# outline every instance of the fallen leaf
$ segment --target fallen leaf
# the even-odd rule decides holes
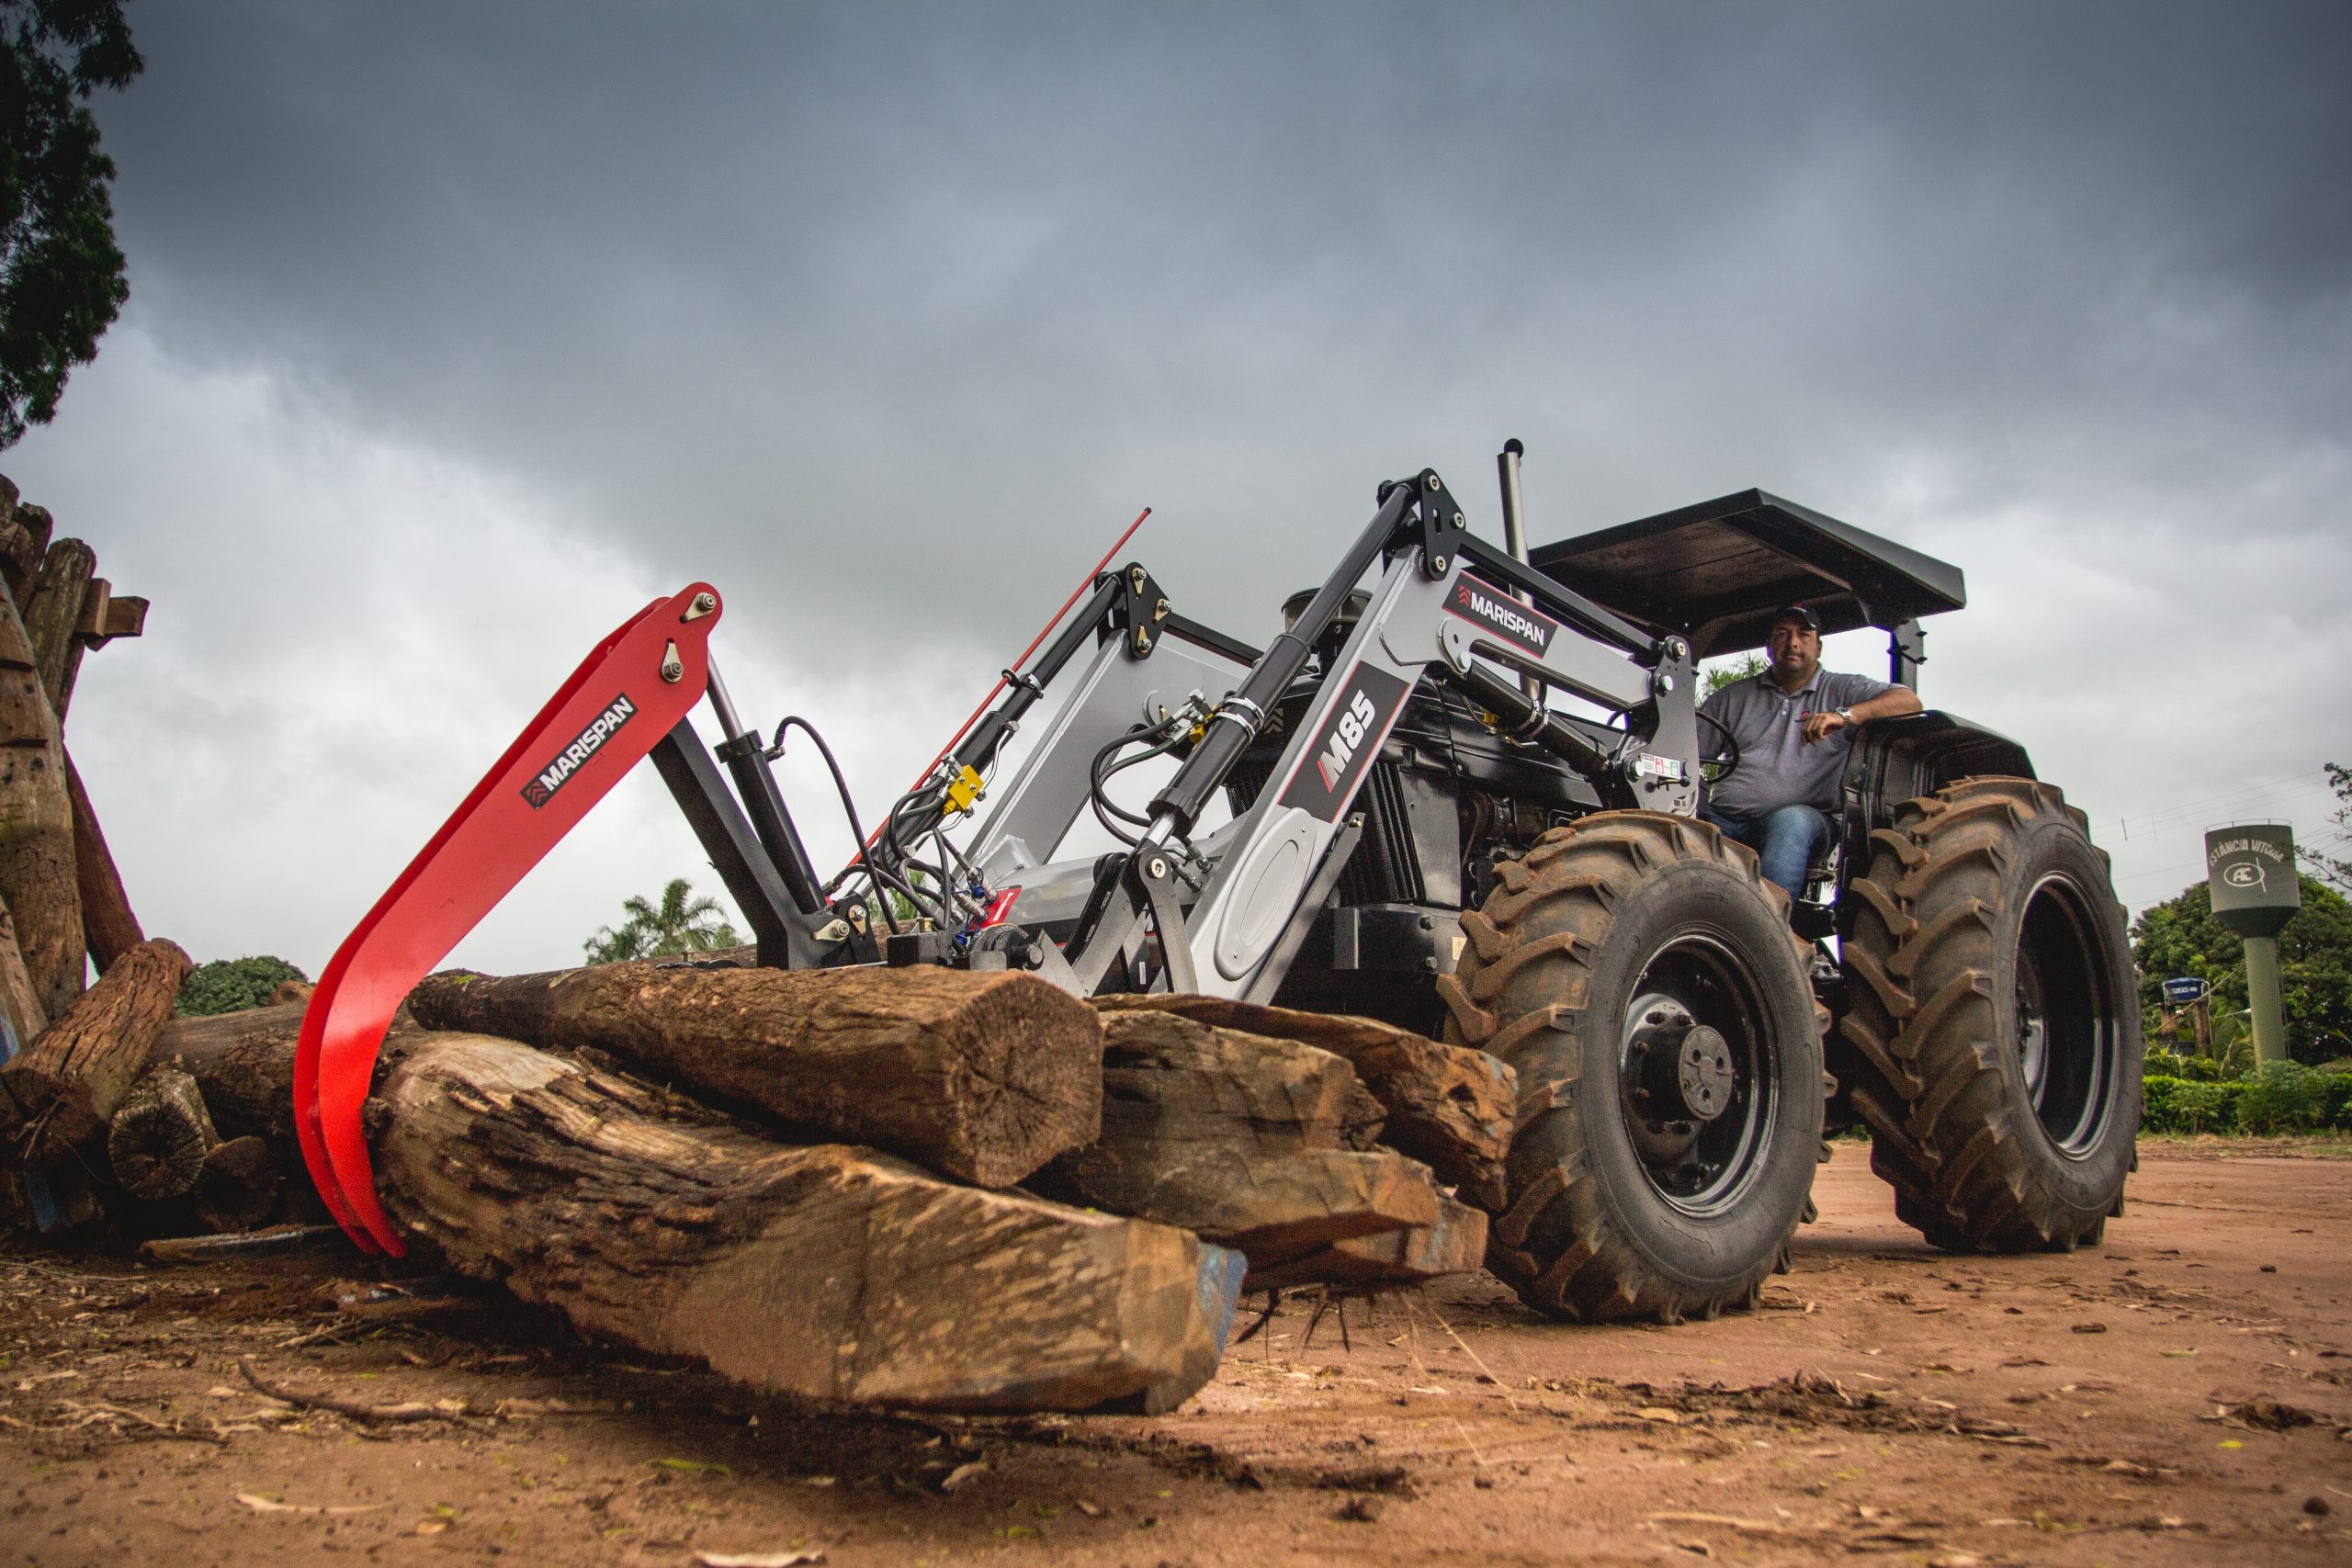
[[[1638,1419],[1648,1421],[1679,1426],[1683,1418],[1679,1412],[1664,1407],[1652,1406],[1639,1408],[1634,1413]]]
[[[2100,1322],[2086,1322],[2071,1325],[2072,1333],[2086,1335],[2108,1333],[2108,1325]]]
[[[1088,1500],[1081,1498],[1075,1500],[1074,1505],[1081,1514],[1089,1517],[1101,1517],[1104,1511],[1101,1506]]]
[[[664,1457],[651,1462],[660,1467],[691,1473],[731,1476],[734,1472],[729,1465],[718,1462],[695,1461],[683,1458]]]
[[[413,1528],[413,1533],[419,1536],[437,1535],[446,1531],[449,1527],[449,1522],[447,1518],[430,1517],[419,1521]]]
[[[988,1472],[989,1466],[984,1461],[974,1461],[958,1465],[952,1469],[939,1483],[940,1491],[951,1493],[960,1489]]]
[[[724,1553],[696,1549],[694,1554],[695,1562],[705,1568],[797,1568],[800,1565],[824,1563],[826,1559],[823,1550],[813,1549],[743,1553]]]

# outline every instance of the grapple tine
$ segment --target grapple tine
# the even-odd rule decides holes
[[[335,1218],[363,1250],[403,1255],[406,1246],[377,1201],[360,1116],[384,1033],[405,996],[700,699],[707,683],[707,639],[721,609],[716,590],[697,582],[639,613],[592,651],[346,938],[328,964],[304,1015],[295,1064],[294,1118],[309,1173]]]

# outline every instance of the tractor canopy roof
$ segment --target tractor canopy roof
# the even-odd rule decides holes
[[[1676,630],[1690,637],[1699,657],[1712,657],[1765,646],[1775,610],[1792,602],[1809,604],[1820,615],[1824,635],[1871,626],[1890,629],[1906,621],[1965,606],[1962,570],[1760,490],[1749,490],[1532,549],[1530,563],[1554,579],[1654,631]]]

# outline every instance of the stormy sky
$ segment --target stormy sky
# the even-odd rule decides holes
[[[2352,398],[2352,16],[2336,5],[915,6],[135,4],[145,75],[98,103],[133,299],[48,426],[0,457],[0,469],[99,552],[101,575],[155,602],[145,637],[89,659],[68,732],[144,924],[206,958],[273,951],[312,971],[591,643],[652,596],[707,577],[729,599],[717,644],[739,703],[762,721],[800,712],[832,738],[868,814],[886,805],[1139,507],[1157,509],[1133,545],[1186,613],[1255,640],[1363,523],[1377,480],[1435,465],[1498,537],[1491,459],[1504,437],[1525,440],[1531,533],[1540,542],[1758,485],[1963,566],[1972,604],[1930,625],[1927,699],[2014,735],[2091,816],[2135,909],[2198,877],[2203,828],[2274,817],[2323,835],[2322,760],[2350,761]],[[672,874],[717,884],[650,770],[626,784],[458,953],[483,968],[548,967]],[[848,848],[822,773],[795,753],[786,784],[822,861]],[[1834,643],[1831,663],[1877,671],[1874,637]]]

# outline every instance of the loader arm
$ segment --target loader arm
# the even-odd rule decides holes
[[[1102,864],[1088,925],[1062,955],[1079,988],[1099,988],[1119,953],[1133,954],[1147,923],[1161,934],[1162,987],[1239,998],[1271,998],[1306,920],[1337,873],[1330,857],[1354,846],[1349,811],[1418,682],[1430,672],[1492,713],[1504,732],[1560,757],[1617,805],[1690,815],[1697,806],[1698,760],[1691,649],[1678,636],[1655,637],[1467,533],[1462,513],[1436,473],[1428,471],[1385,488],[1379,511],[1293,627],[1265,650],[1237,684],[1219,668],[1202,684],[1216,706],[1199,743],[1152,804],[1152,824],[1125,865]],[[1375,561],[1385,568],[1355,627],[1320,680],[1262,790],[1208,853],[1186,853],[1183,838],[1295,681],[1341,604]],[[1629,716],[1626,728],[1609,746],[1545,707],[1497,663]],[[1103,649],[1090,682],[1123,703],[1154,683],[1133,673],[1114,681],[1114,650]],[[1077,703],[1028,772],[1043,777],[1057,766],[1052,756],[1081,731]],[[1207,874],[1195,899],[1183,887],[1187,859]],[[1008,822],[986,848],[1003,856],[1015,834]],[[1025,773],[1002,816],[1014,819]]]
[[[697,583],[649,605],[597,645],[346,938],[324,969],[303,1019],[295,1064],[295,1122],[308,1171],[338,1222],[363,1249],[401,1255],[406,1246],[378,1201],[360,1116],[384,1033],[407,994],[628,771],[680,726],[709,684],[708,637],[720,615],[720,599],[708,584]]]

